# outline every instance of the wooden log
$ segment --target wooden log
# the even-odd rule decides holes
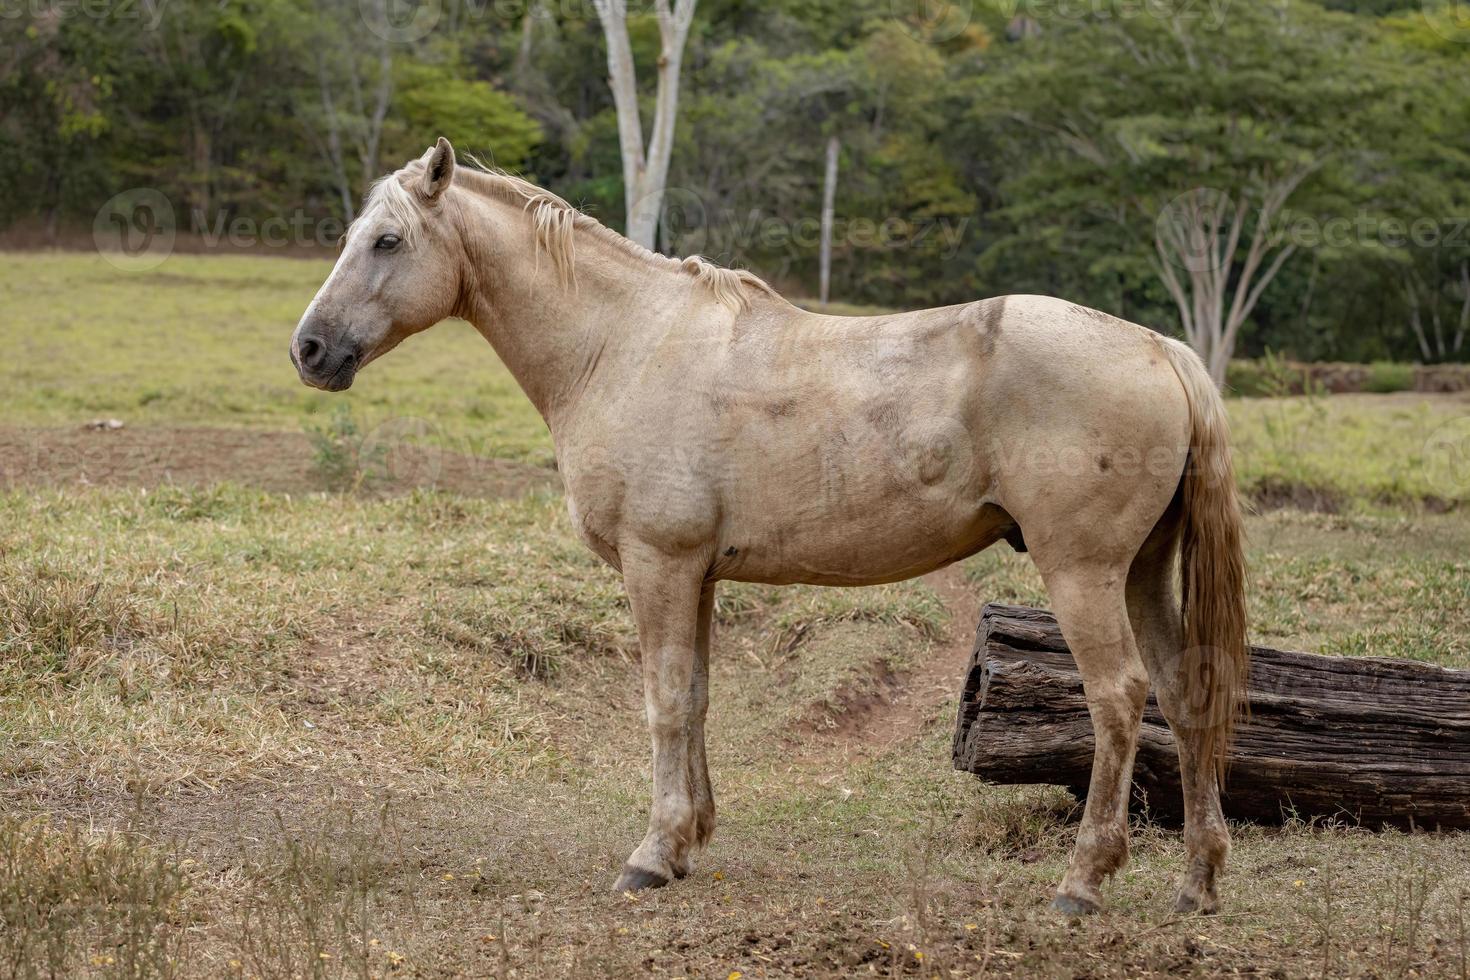
[[[1226,816],[1276,824],[1288,818],[1335,818],[1371,827],[1470,828],[1470,671],[1386,658],[1324,656],[1254,647],[1249,682],[1251,713],[1234,740],[1223,801]],[[1084,798],[1091,768],[1094,740],[1080,676],[1052,615],[1042,610],[993,604],[985,606],[961,697],[953,748],[954,766],[998,784],[1061,784]],[[1134,805],[1158,820],[1177,824],[1183,815],[1175,741],[1150,694],[1145,713],[1134,775]]]

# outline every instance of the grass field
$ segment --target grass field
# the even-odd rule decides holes
[[[8,255],[0,266],[0,387],[6,394],[0,461],[0,974],[20,976],[972,976],[1468,976],[1470,855],[1465,834],[1370,833],[1342,823],[1239,828],[1218,918],[1175,918],[1167,912],[1184,851],[1177,832],[1138,826],[1132,864],[1106,887],[1107,913],[1069,926],[1046,910],[1075,833],[1071,798],[1057,788],[991,788],[948,767],[957,678],[925,668],[966,648],[974,611],[955,597],[1045,603],[1026,557],[986,551],[950,574],[867,591],[727,586],[720,592],[709,743],[721,828],[689,880],[635,899],[608,890],[645,823],[648,761],[634,636],[619,581],[573,538],[557,488],[544,429],[482,340],[462,324],[444,324],[369,370],[345,398],[362,432],[404,415],[427,420],[426,442],[497,463],[394,470],[395,456],[345,493],[327,493],[334,446],[352,456],[359,445],[332,414],[333,398],[300,388],[285,356],[286,337],[325,269],[306,261],[175,257],[151,273],[124,274],[92,256]],[[1434,434],[1470,414],[1464,398],[1340,397],[1231,402],[1243,485],[1264,507],[1250,522],[1253,638],[1298,649],[1410,657],[1470,668],[1470,512]],[[98,415],[126,421],[121,432],[81,432]]]

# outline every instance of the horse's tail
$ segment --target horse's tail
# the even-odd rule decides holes
[[[1185,391],[1190,419],[1190,448],[1179,491],[1182,505],[1181,570],[1185,682],[1188,702],[1195,716],[1188,722],[1202,728],[1202,752],[1215,759],[1217,772],[1223,782],[1228,747],[1236,721],[1248,711],[1246,688],[1250,654],[1246,641],[1245,569],[1243,550],[1243,525],[1230,451],[1228,425],[1222,397],[1197,354],[1185,344],[1162,337],[1162,346]]]

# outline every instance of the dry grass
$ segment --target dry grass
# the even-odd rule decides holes
[[[922,735],[873,755],[805,734],[837,691],[863,691],[877,662],[898,677],[948,631],[944,607],[923,583],[856,591],[735,587],[722,593],[710,739],[722,828],[693,879],[635,902],[604,892],[642,825],[647,787],[632,629],[617,580],[579,547],[554,496],[494,502],[426,493],[380,500],[324,495],[288,498],[227,486],[207,490],[19,492],[0,498],[5,784],[14,872],[5,917],[17,961],[39,976],[60,955],[71,973],[144,976],[623,975],[1073,974],[1132,976],[1266,969],[1281,975],[1457,975],[1469,868],[1461,836],[1370,834],[1345,827],[1240,828],[1223,918],[1174,920],[1165,913],[1183,854],[1178,834],[1140,826],[1132,865],[1108,887],[1109,914],[1066,927],[1044,908],[1072,843],[1071,800],[1058,789],[992,788],[946,769],[950,703],[933,705]],[[1417,655],[1466,666],[1465,525],[1458,517],[1348,518],[1280,512],[1252,521],[1257,628],[1286,645]],[[1039,585],[1026,558],[996,550],[967,563],[968,577],[987,598],[1037,601]],[[79,894],[76,914],[48,919],[43,896],[61,887]],[[147,913],[120,905],[117,888],[158,889]],[[67,867],[116,867],[88,878]]]
[[[1107,886],[1105,915],[1066,925],[1046,908],[1075,836],[1073,800],[1055,787],[990,787],[948,768],[952,699],[906,704],[924,716],[896,739],[891,700],[940,645],[969,630],[924,582],[854,591],[726,586],[720,594],[709,740],[721,828],[689,880],[631,900],[608,889],[646,822],[648,760],[634,634],[619,581],[577,542],[555,493],[496,500],[425,491],[376,497],[264,491],[241,483],[154,485],[28,489],[21,471],[0,506],[0,976],[50,977],[741,976],[1438,976],[1466,978],[1470,861],[1463,834],[1372,834],[1343,825],[1239,827],[1219,918],[1177,918],[1167,912],[1184,856],[1178,833],[1137,826],[1133,862]],[[1303,401],[1234,403],[1248,486],[1279,480],[1331,496],[1341,515],[1278,510],[1250,520],[1253,635],[1284,647],[1412,657],[1470,668],[1470,522],[1463,508],[1438,515],[1421,456],[1428,430],[1466,411],[1454,400],[1332,400],[1326,415]],[[182,258],[134,280],[81,256],[22,257],[0,274],[0,298],[30,323],[24,355],[1,368],[19,419],[52,424],[117,413],[130,421],[292,428],[317,418],[328,402],[295,387],[281,351],[291,321],[321,273],[310,263]],[[479,339],[449,326],[384,366],[350,401],[362,413],[429,415],[444,422],[440,434],[523,459],[546,459],[545,435]],[[964,564],[965,579],[984,600],[1046,603],[1035,569],[1002,546]],[[485,372],[445,393],[442,371],[480,357]],[[171,352],[189,347],[205,370],[190,373]],[[123,312],[99,324],[95,292]],[[79,363],[89,337],[110,355]]]

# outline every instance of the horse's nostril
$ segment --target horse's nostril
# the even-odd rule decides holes
[[[314,338],[302,338],[298,346],[298,352],[302,364],[309,369],[318,368],[325,355],[326,346]]]

